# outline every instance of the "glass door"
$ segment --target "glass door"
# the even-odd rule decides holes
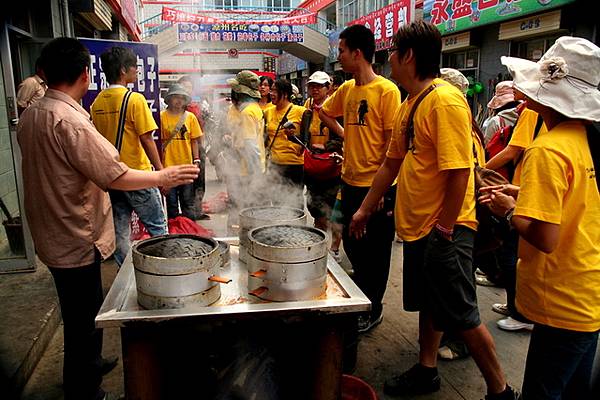
[[[0,273],[26,271],[35,269],[35,254],[32,240],[23,210],[23,190],[21,172],[21,155],[16,138],[16,129],[18,121],[16,103],[16,86],[14,80],[13,66],[19,66],[20,62],[18,54],[11,55],[11,51],[19,51],[19,45],[14,41],[18,38],[10,35],[8,27],[4,24],[0,24],[0,56],[1,60],[0,73],[0,217],[2,224],[0,231]]]

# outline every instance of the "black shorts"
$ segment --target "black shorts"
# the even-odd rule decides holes
[[[329,180],[323,181],[319,181],[305,177],[305,181],[307,189],[307,207],[312,217],[316,219],[324,217],[329,219],[333,209],[339,189],[341,181],[339,177]]]
[[[440,331],[462,331],[477,327],[481,322],[477,302],[475,280],[472,260],[473,246],[475,231],[462,226],[456,226],[454,230],[453,242],[446,240],[434,230],[426,236],[416,241],[403,243],[403,294],[404,310],[409,311],[424,311],[432,317],[434,329]]]

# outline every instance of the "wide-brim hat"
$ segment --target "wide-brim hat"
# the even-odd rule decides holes
[[[242,93],[254,98],[260,99],[261,95],[258,90],[260,82],[258,75],[251,71],[245,70],[238,73],[235,78],[228,79],[227,82],[230,86],[233,91],[237,93]]]
[[[169,89],[168,93],[167,94],[164,99],[166,103],[168,103],[171,96],[176,95],[180,95],[185,97],[186,105],[190,103],[191,101],[191,97],[187,91],[181,85],[177,84],[173,84]]]
[[[594,121],[600,121],[600,92],[598,88],[600,81],[600,48],[585,39],[565,36],[559,38],[555,43],[542,57],[538,62],[512,57],[502,57],[501,61],[512,74],[515,88],[533,100],[558,112],[570,118]]]
[[[495,89],[495,93],[491,100],[488,103],[488,108],[495,110],[511,102],[515,101],[513,89],[513,81],[502,81],[497,84]]]
[[[440,68],[440,78],[451,84],[456,87],[464,94],[466,94],[469,86],[469,82],[467,78],[459,71],[455,69],[451,68]]]

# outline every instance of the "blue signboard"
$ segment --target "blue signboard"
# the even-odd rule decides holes
[[[291,25],[247,24],[206,24],[178,23],[178,37],[180,42],[191,41],[214,41],[237,42],[303,42],[304,29],[303,26]]]
[[[90,75],[90,84],[87,92],[82,101],[84,108],[89,111],[91,105],[98,94],[109,86],[101,66],[100,55],[111,47],[118,46],[131,49],[137,57],[138,79],[134,83],[129,85],[129,88],[144,95],[152,112],[159,129],[155,134],[155,140],[160,132],[160,96],[158,58],[158,50],[156,45],[145,43],[79,38],[80,41],[87,47],[91,54]]]

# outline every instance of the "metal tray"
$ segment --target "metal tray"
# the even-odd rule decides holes
[[[120,269],[96,318],[96,327],[120,327],[129,326],[133,323],[158,322],[182,318],[193,318],[199,321],[221,320],[235,318],[270,318],[284,316],[296,316],[322,314],[338,314],[364,312],[372,307],[368,299],[331,256],[328,256],[327,290],[325,295],[311,300],[279,302],[270,302],[262,300],[248,294],[248,272],[244,264],[238,262],[238,237],[233,237],[219,238],[231,245],[231,261],[229,266],[221,269],[220,275],[232,278],[232,283],[220,285],[221,298],[210,306],[188,306],[177,309],[144,310],[137,302],[137,293],[130,253]]]

